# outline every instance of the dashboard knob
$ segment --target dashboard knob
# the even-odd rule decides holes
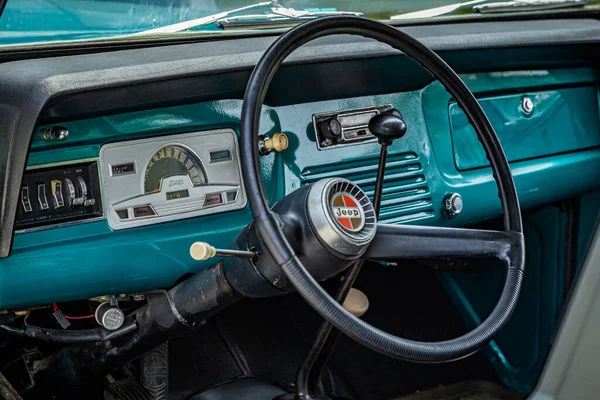
[[[193,259],[198,261],[202,261],[210,259],[216,255],[216,249],[208,243],[202,242],[196,242],[191,245],[190,250],[190,254]]]
[[[201,261],[207,260],[216,256],[229,257],[234,257],[248,259],[252,259],[256,258],[257,254],[253,251],[249,251],[229,249],[217,249],[211,245],[205,242],[196,242],[191,245],[190,250],[190,255],[194,260]]]
[[[262,137],[261,141],[259,145],[259,150],[262,155],[266,155],[273,151],[280,152],[288,148],[289,140],[285,134],[281,133],[276,133],[271,137],[266,136]]]
[[[343,303],[344,308],[355,316],[360,317],[365,314],[369,307],[369,301],[366,295],[361,291],[352,287]]]
[[[98,324],[99,324],[108,330],[114,330],[118,329],[123,325],[125,318],[124,312],[117,306],[113,306],[108,301],[99,305],[95,313],[95,318]]]
[[[402,137],[406,134],[407,128],[406,123],[400,115],[400,113],[395,110],[391,110],[390,112],[378,114],[370,119],[368,127],[370,132],[376,137],[381,145],[390,145],[394,140]]]
[[[453,193],[446,196],[445,201],[445,209],[447,216],[452,217],[456,216],[462,212],[464,207],[463,199],[461,195],[457,193]]]
[[[52,141],[61,141],[66,140],[69,136],[69,132],[66,128],[59,126],[54,126],[50,128],[45,128],[40,131],[40,135],[43,140]]]
[[[320,124],[319,127],[323,136],[331,140],[336,141],[341,139],[343,129],[341,124],[336,117],[332,117],[325,121]]]
[[[289,141],[286,135],[282,133],[275,133],[272,138],[266,139],[264,145],[269,150],[274,150],[280,152],[286,149],[289,145]]]

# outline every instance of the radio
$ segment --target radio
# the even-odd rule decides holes
[[[313,115],[313,121],[318,149],[323,150],[343,146],[363,143],[365,142],[376,141],[376,139],[368,129],[368,125],[371,118],[379,114],[389,112],[393,109],[392,105],[385,105],[381,106],[345,111],[324,113]]]

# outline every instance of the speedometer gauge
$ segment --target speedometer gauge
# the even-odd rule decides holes
[[[191,181],[193,186],[199,186],[207,183],[207,178],[201,163],[196,156],[186,149],[180,146],[173,145],[164,147],[154,154],[147,166],[144,177],[144,189],[145,193],[159,192],[161,189],[161,184],[164,178],[179,175],[187,175]]]

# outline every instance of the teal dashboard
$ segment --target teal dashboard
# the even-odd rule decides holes
[[[194,241],[203,241],[226,248],[252,219],[244,198],[239,169],[237,139],[241,100],[218,100],[76,120],[36,127],[25,175],[41,170],[63,171],[65,167],[93,162],[101,181],[95,200],[104,207],[91,218],[60,224],[46,223],[36,228],[17,229],[10,257],[0,260],[0,306],[10,308],[113,294],[142,292],[170,286],[183,277],[210,265],[191,259],[188,249]],[[341,176],[356,182],[371,196],[377,168],[378,144],[372,140],[319,150],[313,116],[320,113],[359,110],[388,104],[401,111],[408,125],[407,136],[392,146],[386,172],[381,220],[388,223],[413,223],[446,226],[472,225],[499,216],[500,206],[481,145],[463,115],[440,85],[432,82],[421,89],[399,93],[315,102],[293,105],[264,107],[260,129],[266,136],[284,132],[290,142],[287,150],[262,156],[261,165],[265,187],[271,204],[298,187],[326,177]],[[481,101],[499,135],[512,167],[522,207],[530,209],[597,188],[600,177],[600,124],[596,73],[589,68],[468,73],[461,76],[474,93],[483,93]],[[237,200],[207,215],[180,208],[179,212],[163,219],[139,218],[137,206],[148,203],[144,198],[135,201],[129,216],[119,220],[120,199],[133,197],[126,189],[146,185],[155,150],[180,142],[191,134],[198,139],[193,148],[202,155],[208,182],[232,182]],[[453,219],[444,213],[444,198],[453,192],[461,194],[465,209]],[[46,141],[42,133],[59,125],[70,133],[65,141]],[[231,151],[226,161],[211,160],[215,150]],[[225,143],[210,141],[209,136],[216,131],[226,135]],[[523,98],[529,98],[534,106],[530,116],[523,110]],[[116,159],[105,161],[109,149],[124,149]],[[149,143],[148,152],[137,157],[137,143]],[[138,174],[119,170],[136,160]],[[208,185],[207,192],[227,192],[228,187]],[[34,209],[39,206],[33,182],[30,189]],[[187,201],[179,198],[165,201],[170,204]],[[225,179],[229,165],[233,176]],[[113,187],[114,182],[126,184],[122,187]],[[150,222],[141,226],[135,222]]]

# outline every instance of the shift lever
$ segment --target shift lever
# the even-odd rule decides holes
[[[377,138],[381,148],[376,182],[374,191],[373,204],[376,216],[379,217],[380,207],[387,154],[387,148],[396,139],[403,137],[406,133],[407,127],[399,111],[393,109],[388,112],[379,114],[371,118],[368,125],[371,133]]]
[[[327,399],[323,392],[321,377],[340,334],[338,330],[333,330],[329,322],[323,321],[319,329],[315,340],[307,356],[299,368],[296,378],[296,392],[294,397],[284,395],[278,398],[284,400],[293,398],[297,400]],[[380,209],[388,147],[393,141],[402,137],[406,134],[407,126],[398,110],[393,109],[387,112],[379,114],[371,118],[368,125],[370,132],[377,138],[381,148],[377,176],[374,189],[373,204],[375,212],[378,219]],[[343,278],[342,283],[334,298],[340,303],[344,303],[350,292],[363,263],[362,259],[358,259],[349,269]],[[368,299],[365,306],[368,307]]]
[[[370,131],[374,136],[378,138],[379,143],[383,146],[388,146],[396,139],[403,137],[406,133],[407,127],[399,111],[393,109],[388,112],[379,114],[371,118],[368,125]]]

